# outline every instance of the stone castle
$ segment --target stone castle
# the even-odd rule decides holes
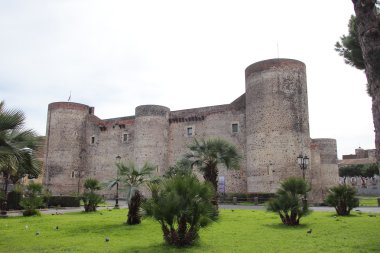
[[[301,154],[310,157],[310,163],[306,171],[306,178],[312,185],[312,198],[319,203],[328,188],[339,183],[338,173],[336,140],[332,139],[311,139],[309,131],[306,73],[305,63],[290,59],[272,59],[254,63],[245,69],[246,84],[246,92],[230,104],[175,111],[163,106],[155,105],[143,105],[136,107],[134,116],[106,119],[100,119],[94,115],[94,108],[81,104],[69,102],[59,102],[48,104],[47,137],[44,184],[55,194],[68,194],[81,191],[84,178],[93,177],[105,182],[116,176],[116,159],[123,161],[134,161],[139,167],[147,161],[157,166],[156,174],[161,175],[188,151],[187,146],[195,139],[222,138],[237,146],[243,157],[240,170],[227,170],[221,166],[219,180],[224,183],[224,192],[255,193],[275,192],[281,181],[291,176],[302,177],[302,172],[297,163],[297,157]]]

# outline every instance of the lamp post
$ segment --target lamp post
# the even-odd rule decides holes
[[[118,203],[119,197],[118,193],[119,181],[118,182],[119,178],[119,172],[117,171],[116,185],[116,189],[115,204],[114,208],[117,209],[119,209],[119,205]],[[116,159],[117,164],[119,164],[121,159],[120,155],[118,155],[117,154]]]
[[[302,170],[303,179],[305,182],[305,172],[309,163],[309,158],[305,155],[300,154],[297,158],[297,162],[300,167],[301,171]],[[307,199],[306,192],[302,200],[305,209],[307,206]]]
[[[305,155],[300,154],[297,158],[298,165],[299,165],[301,170],[302,170],[303,179],[305,180],[305,170],[306,170],[309,163],[309,158]]]

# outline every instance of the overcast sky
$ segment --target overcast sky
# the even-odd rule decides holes
[[[104,1],[86,0],[55,0],[37,1],[0,0],[0,100],[5,100],[7,107],[23,109],[27,116],[27,127],[36,129],[39,134],[45,134],[48,103],[68,100],[71,90],[71,101],[95,106],[95,114],[101,118],[108,118],[133,115],[136,106],[144,104],[160,104],[175,110],[229,103],[245,92],[244,70],[247,66],[258,61],[277,57],[297,59],[306,63],[309,100],[310,129],[312,138],[337,138],[339,155],[353,153],[356,147],[374,148],[374,135],[370,100],[365,89],[366,80],[364,73],[345,64],[343,60],[334,50],[334,45],[341,35],[347,33],[348,18],[354,13],[351,0],[328,0],[316,1],[294,0],[250,1],[196,0],[189,1],[173,0]]]

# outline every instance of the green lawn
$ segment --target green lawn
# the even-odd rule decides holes
[[[5,253],[20,252],[30,253],[35,252],[183,252],[282,252],[338,252],[379,252],[380,248],[379,234],[380,222],[380,215],[371,218],[368,213],[355,213],[349,217],[334,217],[334,213],[315,212],[301,220],[302,225],[295,227],[286,227],[281,224],[279,219],[276,215],[264,211],[250,210],[221,210],[220,221],[201,231],[201,240],[193,247],[180,250],[170,248],[164,245],[159,224],[151,219],[146,219],[138,226],[128,226],[124,225],[127,210],[101,211],[93,214],[75,213],[60,215],[43,215],[39,217],[14,217],[0,220],[0,251]],[[110,242],[105,242],[106,237],[110,238]],[[312,234],[306,233],[311,228]],[[37,230],[40,235],[35,235]]]

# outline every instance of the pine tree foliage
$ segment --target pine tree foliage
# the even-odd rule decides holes
[[[344,58],[346,64],[348,64],[358,69],[363,70],[365,69],[365,63],[364,65],[363,54],[359,42],[356,23],[356,17],[352,15],[349,20],[348,27],[348,35],[342,35],[340,38],[340,42],[336,42],[335,46],[335,50]]]

